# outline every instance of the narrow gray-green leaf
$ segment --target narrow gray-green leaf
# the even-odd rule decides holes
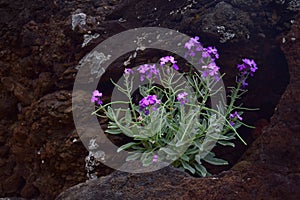
[[[205,177],[207,175],[207,171],[205,167],[203,165],[196,163],[195,162],[195,166],[194,164],[196,170],[198,170],[196,171],[200,173],[202,177]]]
[[[228,146],[235,147],[235,144],[231,142],[225,141],[218,141],[218,143],[224,146]]]
[[[123,145],[117,149],[117,152],[119,152],[126,149],[130,148],[130,147],[138,144],[134,142],[129,142],[131,143],[128,143],[124,145]]]
[[[181,161],[182,165],[185,169],[189,171],[193,174],[195,173],[195,169],[190,165],[186,162],[185,161]]]
[[[117,129],[108,129],[104,132],[111,134],[120,134],[123,132],[121,130]]]
[[[203,160],[211,164],[216,165],[228,165],[228,162],[225,160],[217,158],[211,157],[205,157]]]
[[[130,155],[126,158],[126,161],[130,161],[139,159],[141,155],[141,153],[134,153]]]

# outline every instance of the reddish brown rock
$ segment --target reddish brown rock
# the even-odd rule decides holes
[[[278,100],[284,91],[288,81],[287,71],[282,52],[274,41],[273,28],[280,31],[289,29],[283,24],[290,21],[292,13],[284,8],[273,6],[270,0],[265,0],[255,5],[250,1],[211,1],[168,1],[160,0],[146,1],[128,0],[124,1],[114,0],[88,1],[17,0],[13,1],[0,1],[0,39],[0,76],[2,80],[0,87],[0,177],[0,196],[22,196],[28,198],[53,199],[63,190],[86,180],[85,161],[87,151],[80,142],[72,142],[79,139],[72,121],[71,96],[76,66],[81,58],[100,42],[110,36],[132,27],[147,26],[161,26],[179,30],[192,36],[199,34],[203,35],[203,42],[212,45],[216,44],[222,53],[220,63],[224,64],[224,70],[234,82],[234,66],[244,55],[250,55],[258,60],[261,67],[259,71],[246,101],[250,106],[262,108],[260,112],[249,117],[253,123],[262,118],[269,119]],[[124,187],[124,196],[129,198],[154,195],[158,198],[169,194],[179,198],[189,197],[218,198],[233,198],[237,196],[243,199],[250,197],[265,198],[290,192],[292,197],[298,179],[291,169],[299,167],[289,159],[297,155],[292,150],[297,142],[296,138],[291,143],[290,151],[283,146],[290,144],[283,138],[273,139],[268,142],[268,133],[266,138],[258,140],[246,155],[243,161],[236,165],[232,171],[218,176],[219,180],[205,179],[196,179],[172,169],[166,169],[158,173],[142,177],[119,173],[113,175],[116,179],[103,178],[106,189],[112,186],[118,198],[122,195],[123,182],[129,180]],[[240,31],[234,43],[219,44],[219,37],[212,24],[224,23],[236,30],[253,31],[250,39],[257,37],[261,39],[244,41],[246,35]],[[87,13],[87,25],[72,30],[71,15],[78,11]],[[91,41],[86,47],[82,48],[83,36],[89,32],[100,34],[99,38]],[[274,165],[274,158],[269,154],[273,152],[283,157],[288,166]],[[283,48],[287,56],[289,51],[296,51],[292,43],[293,31]],[[100,164],[97,170],[99,176],[109,175],[112,170]],[[267,154],[261,153],[261,144],[262,140],[273,145]],[[290,112],[289,102],[281,112],[287,119],[292,116]],[[231,159],[238,160],[243,152],[241,147],[241,152],[236,151]],[[113,74],[121,74],[123,67],[110,69]],[[286,133],[293,124],[287,124],[286,127],[276,126]],[[210,24],[208,31],[203,31],[206,19]],[[290,95],[297,99],[296,85]],[[269,163],[273,164],[275,172],[269,173]],[[290,68],[292,74],[297,74],[297,68]],[[269,127],[275,126],[277,122],[275,117]],[[267,182],[271,184],[261,184],[261,188],[257,188],[257,183]],[[244,15],[239,19],[232,11]],[[112,140],[121,143],[123,139],[119,137]],[[268,163],[263,163],[258,159],[266,159]],[[277,141],[279,146],[285,150],[276,149]],[[115,4],[119,4],[119,9],[115,11]],[[170,16],[172,10],[179,12]],[[222,10],[226,11],[224,19],[222,16]],[[192,3],[192,8],[183,9]],[[232,17],[236,18],[233,20],[224,20]],[[257,18],[261,23],[254,23]],[[292,65],[297,66],[297,63],[288,63]],[[187,191],[181,188],[192,188]],[[158,10],[150,10],[151,6]],[[268,132],[275,132],[272,128]],[[257,167],[256,162],[262,164]],[[243,42],[237,38],[243,38]],[[249,132],[245,131],[246,137]],[[223,183],[228,183],[225,187]],[[274,187],[274,192],[270,191]]]
[[[39,195],[39,190],[31,184],[26,183],[24,187],[22,188],[21,193],[22,197],[27,198],[33,198]]]
[[[299,172],[300,166],[300,156],[299,149],[300,139],[299,135],[300,125],[300,73],[298,73],[300,64],[299,52],[300,40],[300,13],[291,31],[283,37],[289,38],[294,37],[297,39],[281,45],[288,62],[291,77],[290,82],[279,103],[269,125],[264,128],[260,136],[247,151],[241,160],[230,170],[214,176],[205,178],[194,178],[173,168],[166,168],[155,172],[142,174],[131,174],[120,172],[115,172],[108,176],[102,178],[77,185],[63,192],[57,199],[296,199],[300,199],[300,176]]]
[[[8,194],[12,193],[16,191],[21,187],[24,182],[24,179],[18,174],[14,174],[8,178],[4,181],[2,186],[4,191]]]

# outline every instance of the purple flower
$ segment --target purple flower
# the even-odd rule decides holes
[[[173,56],[167,56],[160,58],[160,65],[162,66],[169,62],[174,63],[172,64],[176,63],[176,62]]]
[[[203,51],[202,53],[202,57],[205,58],[209,57],[210,56],[208,52],[207,51]]]
[[[91,102],[94,103],[98,104],[99,105],[103,103],[101,99],[100,98],[104,95],[97,90],[95,90],[95,92],[94,90],[91,98]]]
[[[133,74],[134,73],[132,69],[126,68],[125,67],[124,74],[128,74],[126,75],[130,74]]]
[[[211,62],[210,64],[206,66],[202,66],[203,71],[204,70],[202,74],[203,77],[207,77],[208,75],[212,77],[214,76],[218,77],[218,75],[219,67],[215,65],[217,64],[215,62]]]
[[[253,76],[255,71],[258,69],[256,63],[252,60],[246,58],[242,59],[243,63],[242,64],[238,64],[237,67],[240,72],[239,74],[240,78],[238,80],[239,84],[240,82],[242,86],[244,88],[246,88],[247,85],[248,87],[248,82],[247,84],[246,80],[248,76],[248,75]]]
[[[242,88],[246,88],[247,85],[248,87],[248,84],[244,78],[241,82],[242,84]]]
[[[243,64],[238,64],[237,67],[239,71],[242,71],[246,69],[247,67]]]
[[[154,155],[153,158],[154,159],[151,161],[156,162],[158,161],[158,155]]]
[[[187,98],[188,93],[184,92],[182,92],[178,94],[177,97],[177,101],[179,101],[181,105],[183,105],[188,102],[188,96]]]
[[[137,69],[141,75],[141,76],[140,80],[143,81],[144,81],[145,77],[148,77],[146,78],[151,79],[154,75],[156,76],[158,75],[158,71],[155,64],[149,65],[150,64],[146,64],[139,66],[139,68]]]
[[[243,119],[237,112],[236,110],[232,115],[231,113],[229,117],[232,118],[230,119],[236,118],[240,120],[241,122]]]
[[[254,60],[252,60],[245,58],[246,59],[242,59],[242,60],[246,66],[247,65],[250,69],[250,71],[254,73],[258,68],[257,67],[256,62],[255,64]]]
[[[230,125],[233,126],[235,125],[235,123],[231,121],[230,120]]]
[[[149,115],[150,111],[147,109],[145,109],[145,115]]]
[[[162,66],[169,62],[173,64],[173,68],[176,70],[180,69],[179,68],[177,64],[176,64],[177,62],[174,58],[173,56],[166,56],[161,58],[160,59],[160,66]]]
[[[252,77],[254,73],[257,69],[258,69],[256,63],[255,64],[254,60],[249,60],[251,59],[244,58],[243,60],[242,58],[243,64],[241,64],[237,65],[237,67],[241,73],[241,74],[245,75],[250,74]]]
[[[189,56],[193,57],[197,54],[195,53],[198,52],[203,51],[203,48],[201,44],[198,40],[199,40],[199,37],[197,36],[194,37],[196,38],[190,38],[190,40],[189,41],[185,43],[184,48],[186,48],[188,50],[185,54],[184,57],[186,58],[189,54]]]
[[[194,57],[196,55],[194,51],[189,51],[189,55],[192,57]]]
[[[204,56],[207,57],[208,57],[208,55],[214,60],[219,58],[219,55],[216,48],[214,47],[209,46],[209,47],[202,49],[204,50],[202,54],[203,58]]]
[[[201,43],[197,44],[195,50],[198,51],[198,52],[203,50],[203,48],[201,44],[199,44]]]
[[[162,101],[158,100],[156,95],[149,95],[143,98],[143,99],[139,101],[139,106],[140,106],[139,110],[142,111],[144,108],[145,110],[145,115],[148,115],[150,111],[149,111],[148,107],[156,104],[160,104],[161,102]],[[151,108],[154,110],[158,109],[154,106]]]
[[[195,36],[195,38],[190,38],[190,40],[189,41],[185,43],[184,47],[188,49],[188,50],[192,50],[190,49],[197,44],[200,44],[199,40],[198,42],[199,38],[198,36]]]
[[[179,70],[179,68],[177,64],[173,64],[173,68],[177,71]]]

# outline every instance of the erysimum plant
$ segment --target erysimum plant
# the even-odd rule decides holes
[[[211,149],[217,143],[221,145],[234,147],[233,139],[238,138],[245,143],[236,130],[242,126],[248,126],[243,121],[242,115],[245,108],[240,105],[236,105],[236,101],[246,92],[247,79],[254,74],[257,69],[256,63],[252,60],[247,58],[242,59],[242,63],[237,65],[238,72],[236,80],[236,86],[230,88],[229,101],[227,106],[224,101],[220,101],[215,109],[208,106],[210,97],[219,92],[221,88],[215,88],[223,75],[219,75],[219,68],[215,62],[219,55],[216,48],[212,47],[203,48],[197,36],[185,43],[186,55],[198,59],[199,66],[196,71],[192,66],[188,72],[177,72],[180,68],[173,56],[166,56],[161,58],[159,64],[145,64],[140,66],[135,70],[126,68],[124,72],[124,84],[120,85],[114,83],[118,90],[127,97],[129,101],[119,101],[102,104],[102,93],[97,90],[94,91],[91,100],[99,107],[93,114],[109,118],[107,133],[112,134],[123,134],[130,137],[133,141],[119,147],[118,151],[126,150],[130,151],[127,161],[140,159],[144,166],[161,161],[171,162],[174,166],[205,178],[209,174],[203,165],[203,161],[216,165],[222,165],[229,164],[224,159],[216,158]],[[132,99],[133,87],[133,81],[137,76],[142,81],[148,82],[139,86],[139,92],[142,97],[137,104]],[[123,104],[130,106],[127,108],[113,108],[112,104]]]

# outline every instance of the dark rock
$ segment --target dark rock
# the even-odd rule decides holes
[[[1,91],[0,94],[0,119],[9,118],[15,118],[17,114],[18,110],[17,108],[17,104],[18,100],[17,99],[11,92],[5,91]]]
[[[24,183],[24,179],[18,174],[15,174],[13,175],[8,178],[3,182],[3,186],[2,186],[4,191],[8,194],[11,193],[13,193],[19,190],[20,188]]]
[[[67,190],[58,196],[57,199],[300,199],[300,192],[298,187],[300,183],[299,175],[300,159],[300,154],[298,150],[300,142],[298,134],[300,127],[300,122],[299,118],[300,110],[300,73],[297,73],[299,69],[300,61],[298,54],[300,42],[299,40],[293,40],[286,44],[282,44],[281,47],[285,53],[289,66],[291,78],[290,83],[283,95],[269,124],[263,130],[260,136],[251,146],[240,161],[231,170],[212,177],[202,178],[195,178],[191,177],[187,174],[180,172],[170,167],[151,173],[137,174],[130,174],[122,172],[115,172],[108,176],[77,185]],[[285,37],[289,38],[293,37],[300,38],[300,12],[292,29]]]
[[[39,193],[40,193],[38,189],[31,184],[26,183],[21,192],[22,197],[29,199],[29,198],[33,198],[39,195]]]
[[[71,92],[76,71],[75,67],[83,56],[94,48],[98,43],[111,36],[124,30],[144,26],[160,26],[178,30],[191,36],[199,35],[204,44],[216,45],[222,53],[220,61],[222,68],[234,82],[234,65],[246,55],[258,60],[260,70],[255,78],[245,102],[252,107],[261,107],[261,111],[254,115],[250,115],[250,123],[263,119],[268,120],[288,82],[287,65],[273,37],[290,28],[282,24],[287,23],[296,15],[286,6],[273,6],[272,0],[250,1],[220,1],[204,0],[200,1],[138,0],[92,0],[69,1],[53,0],[17,0],[13,1],[0,1],[0,36],[1,40],[0,51],[0,76],[2,80],[0,88],[0,150],[3,157],[0,157],[0,196],[22,196],[28,198],[53,199],[63,190],[86,180],[85,163],[86,150],[80,142],[72,121]],[[298,176],[290,169],[296,169],[297,164],[287,158],[298,156],[293,151],[298,140],[291,141],[290,149],[285,149],[285,138],[269,140],[273,148],[260,153],[262,139],[258,139],[257,148],[247,152],[245,160],[241,162],[230,172],[221,174],[217,180],[192,178],[171,168],[158,172],[163,178],[161,182],[154,174],[147,174],[147,182],[140,176],[116,172],[117,179],[110,182],[116,184],[115,190],[118,198],[121,196],[130,198],[145,196],[150,198],[154,191],[160,191],[153,195],[158,198],[167,195],[182,198],[186,197],[195,198],[220,199],[227,195],[232,198],[240,197],[241,199],[266,198],[284,195],[288,192],[298,194],[296,190]],[[77,9],[87,15],[86,25],[72,30],[71,19]],[[292,32],[284,46],[285,55],[298,55],[291,38],[295,37]],[[289,106],[291,99],[281,113],[287,119],[292,116],[297,120],[296,109]],[[82,49],[83,35],[97,33],[101,35]],[[123,72],[124,67],[122,61],[114,63],[119,66],[108,70],[115,78]],[[221,36],[231,29],[237,36],[223,44],[219,43]],[[97,169],[98,177],[110,174],[113,170],[100,164]],[[276,155],[271,156],[272,151],[285,158],[288,167],[275,163]],[[299,68],[290,68],[291,80],[298,80]],[[110,77],[103,77],[100,84],[106,88],[105,95],[110,93],[112,87],[105,87]],[[233,164],[241,155],[244,149],[238,148],[241,152],[235,151],[231,158]],[[261,125],[255,134],[264,136],[267,122]],[[288,86],[296,91],[287,94],[298,100],[297,86]],[[224,25],[225,29],[222,34],[216,32],[216,25]],[[292,127],[298,132],[291,121],[286,127],[276,127],[285,131]],[[133,64],[146,63],[147,59],[139,58]],[[275,173],[270,173],[268,163],[274,164]],[[125,141],[119,137],[111,139],[118,144]],[[122,190],[122,182],[128,180],[127,190]],[[258,158],[268,162],[256,167],[255,162],[261,163]],[[289,66],[299,66],[298,61],[293,63],[289,58]],[[274,118],[268,127],[274,126],[278,121]],[[241,176],[252,178],[244,183]],[[162,186],[164,181],[169,184],[165,190]],[[245,35],[248,30],[251,34],[249,40]],[[280,150],[274,147],[280,140]],[[152,191],[147,190],[147,184],[152,186]],[[146,191],[132,189],[130,185]],[[111,195],[113,194],[103,190],[103,194]],[[258,183],[262,183],[262,188],[257,188]],[[274,193],[268,192],[275,186]],[[296,113],[289,114],[292,108]],[[222,152],[227,156],[233,153]],[[192,188],[187,191],[181,188]],[[248,129],[244,134],[250,134]],[[228,183],[225,187],[222,183]],[[109,95],[104,98],[109,99]]]
[[[0,155],[1,157],[5,157],[9,151],[9,147],[7,146],[1,146],[0,149]]]
[[[2,77],[1,80],[1,82],[8,91],[13,92],[13,93],[18,100],[23,104],[25,105],[29,105],[32,101],[33,100],[33,96],[31,92],[26,88],[15,80],[9,77]]]
[[[50,93],[53,88],[55,84],[54,85],[52,74],[49,72],[44,72],[40,74],[39,75],[38,79],[34,81],[33,85],[34,89],[34,97],[36,98],[41,97],[48,93]]]

